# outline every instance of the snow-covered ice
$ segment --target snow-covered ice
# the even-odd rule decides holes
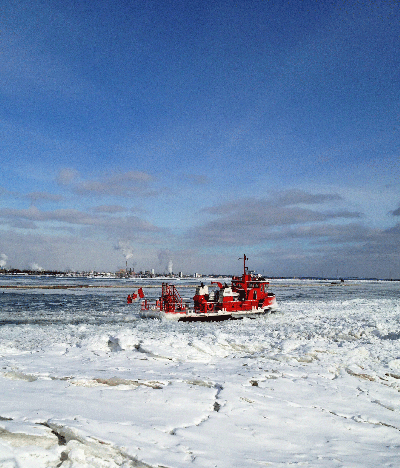
[[[216,323],[176,323],[138,318],[138,307],[124,304],[128,289],[103,287],[68,289],[0,289],[0,467],[12,468],[197,467],[241,468],[266,466],[353,467],[400,466],[400,282],[356,281],[332,285],[327,281],[271,281],[271,291],[276,292],[280,312],[254,319]],[[182,291],[187,298],[193,296],[193,287]],[[145,287],[148,297],[160,291]],[[24,284],[39,285],[39,281],[26,279]]]

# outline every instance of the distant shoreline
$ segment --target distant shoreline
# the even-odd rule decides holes
[[[124,289],[129,290],[141,288],[149,288],[153,289],[162,287],[162,283],[157,284],[122,284],[118,285],[100,284],[83,284],[69,285],[65,284],[57,285],[31,285],[33,284],[25,285],[0,285],[0,290],[3,289],[34,290],[32,289],[55,290],[82,289],[99,289],[103,288],[108,289]],[[347,282],[342,283],[336,282],[306,282],[308,281],[291,283],[280,283],[270,282],[270,287],[274,289],[276,288],[313,286],[324,287],[339,287],[356,286],[368,281],[381,282],[394,282],[400,280],[350,280]],[[183,288],[195,288],[197,284],[177,284],[178,289]]]

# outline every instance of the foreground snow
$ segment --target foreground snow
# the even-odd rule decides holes
[[[400,305],[398,284],[361,283],[347,286],[310,285],[293,282],[274,287],[280,306],[279,313],[253,320],[219,323],[171,323],[137,319],[136,312],[125,306],[110,309],[108,314],[118,313],[118,321],[89,324],[66,321],[45,323],[5,324],[0,328],[0,467],[36,468],[47,467],[77,468],[88,467],[245,467],[275,466],[348,467],[398,466],[400,454]],[[58,317],[66,313],[61,291]],[[98,291],[98,300],[107,302],[109,292]],[[44,292],[37,292],[37,298],[50,301]],[[122,301],[125,293],[115,291]],[[68,292],[77,300],[78,293]]]

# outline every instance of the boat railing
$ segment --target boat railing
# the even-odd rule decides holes
[[[172,313],[176,311],[181,311],[186,310],[187,306],[183,301],[183,300],[175,286],[167,283],[162,283],[162,294],[160,300],[160,309],[168,313]]]

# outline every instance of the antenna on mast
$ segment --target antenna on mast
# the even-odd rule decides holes
[[[248,256],[247,258],[245,254],[244,253],[244,257],[240,257],[239,259],[242,259],[243,258],[244,262],[244,274],[246,274],[246,267],[247,269],[246,264],[246,260],[248,260]]]

